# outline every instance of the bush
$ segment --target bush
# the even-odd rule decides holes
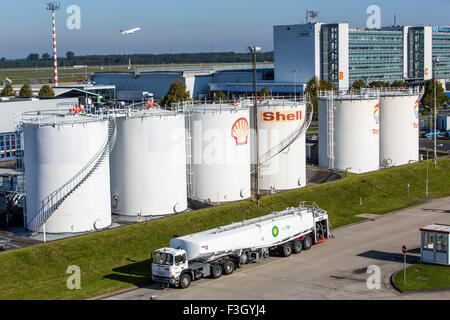
[[[39,97],[54,97],[55,95],[55,94],[52,88],[48,85],[43,85],[39,92]]]
[[[33,95],[31,87],[27,84],[24,84],[21,89],[19,93],[19,96],[22,97],[32,97]]]
[[[7,84],[3,89],[0,94],[0,96],[6,97],[15,96],[16,96],[16,94],[11,84]]]

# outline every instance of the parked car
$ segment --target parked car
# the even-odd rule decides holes
[[[419,136],[423,138],[434,137],[435,134],[434,131],[429,131],[431,132],[424,132]],[[441,133],[440,130],[436,130],[436,134],[437,136]]]

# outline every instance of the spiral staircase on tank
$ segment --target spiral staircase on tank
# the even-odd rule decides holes
[[[300,125],[278,144],[261,156],[259,158],[259,166],[254,168],[251,173],[254,174],[259,167],[260,168],[267,163],[276,156],[285,150],[289,147],[301,136],[307,131],[312,121],[313,115],[313,109],[311,101],[307,101],[306,108],[306,114],[305,119]]]
[[[63,185],[48,196],[42,200],[42,206],[39,211],[35,214],[27,224],[27,228],[34,233],[37,233],[44,225],[52,215],[68,197],[78,189],[83,183],[87,181],[92,174],[101,166],[114,147],[116,140],[116,118],[113,116],[108,116],[108,135],[106,140],[102,145],[102,146],[83,168],[79,171],[69,180]]]

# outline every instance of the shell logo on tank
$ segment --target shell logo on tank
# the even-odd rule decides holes
[[[236,145],[246,145],[248,141],[249,131],[249,124],[246,118],[239,118],[233,125],[231,130],[231,134],[232,136],[236,141]]]
[[[414,107],[415,118],[416,116],[417,120],[419,118],[419,114],[418,110],[419,106],[419,100],[416,100]]]
[[[374,118],[377,125],[379,124],[379,104],[377,104],[374,108]]]
[[[301,121],[302,119],[302,111],[288,110],[284,110],[282,111],[269,111],[261,112],[261,117],[260,117],[262,122],[288,122]]]

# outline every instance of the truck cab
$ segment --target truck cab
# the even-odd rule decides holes
[[[186,251],[182,249],[162,248],[154,251],[152,261],[152,280],[165,284],[177,284],[179,281],[181,273],[186,269],[188,269],[188,263],[187,258]]]

